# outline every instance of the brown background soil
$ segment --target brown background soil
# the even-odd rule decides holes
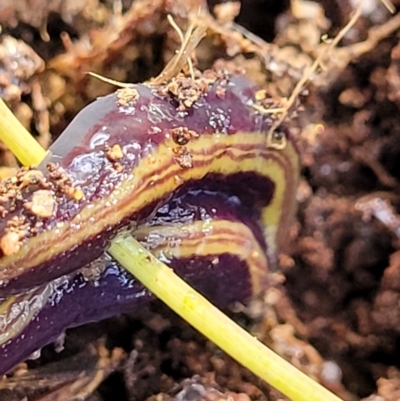
[[[277,285],[268,290],[265,298],[233,315],[235,319],[309,374],[334,390],[346,400],[358,399],[395,401],[400,399],[400,217],[396,214],[400,207],[400,126],[399,121],[400,91],[400,47],[396,33],[390,35],[365,55],[358,57],[343,70],[333,71],[335,77],[316,87],[310,86],[309,97],[303,97],[305,111],[292,124],[298,136],[302,154],[302,180],[298,195],[299,203],[298,220],[292,230],[287,254],[281,257],[281,272],[275,273]],[[33,12],[26,12],[25,0],[3,1],[0,10],[3,32],[0,38],[0,95],[45,147],[58,136],[76,113],[97,96],[110,92],[113,88],[84,74],[89,70],[121,81],[139,82],[156,75],[177,47],[176,39],[164,16],[171,11],[183,25],[182,4],[174,1],[134,2],[135,12],[124,19],[112,19],[112,1],[84,0],[53,1],[31,0]],[[118,317],[105,322],[68,331],[63,354],[55,353],[53,345],[43,349],[41,358],[20,369],[21,377],[10,377],[0,387],[0,401],[21,400],[27,394],[33,400],[72,400],[79,392],[91,400],[170,400],[233,399],[239,401],[284,399],[223,354],[164,307],[156,303],[137,315]],[[284,13],[290,8],[288,2],[249,0],[243,2],[237,22],[267,41],[275,40],[281,47],[290,45],[290,29],[301,29],[300,22]],[[320,1],[331,24],[327,32],[333,36],[344,26],[352,9],[347,0]],[[206,67],[233,48],[229,40],[215,38],[200,45],[197,54],[199,66]],[[348,46],[366,38],[370,27],[388,20],[390,16],[381,9],[374,17],[363,17],[341,45]],[[271,78],[271,73],[256,55],[235,57],[259,83]],[[3,178],[14,173],[17,163],[8,150],[2,149],[0,156]],[[17,57],[11,54],[5,39],[11,37],[24,41],[29,47],[18,47]],[[319,36],[325,32],[310,24],[306,34]],[[126,17],[132,1],[122,1],[122,12]],[[88,50],[83,44],[89,37],[93,47]],[[303,43],[293,43],[295,49],[304,51]],[[295,68],[289,60],[279,68]],[[192,0],[183,3],[195,6],[200,2]],[[107,368],[99,374],[101,364]],[[289,72],[285,79],[295,77]],[[277,88],[283,82],[276,79]]]

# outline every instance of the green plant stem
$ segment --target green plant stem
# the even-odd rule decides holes
[[[264,345],[235,323],[176,275],[171,268],[167,267],[146,250],[135,240],[131,236],[123,235],[114,240],[108,252],[146,287],[190,324],[241,364],[291,399],[297,401],[339,401],[339,398],[310,378]]]
[[[0,138],[23,165],[27,166],[30,165],[37,165],[44,159],[46,152],[41,146],[17,119],[1,98],[0,99]]]
[[[285,395],[295,401],[341,401],[340,399],[279,356],[256,339],[231,320],[181,279],[167,266],[158,260],[132,237],[126,234],[119,237],[113,241],[108,251],[112,256],[154,294],[190,324],[241,364]],[[46,153],[37,143],[32,144],[32,138],[28,131],[21,125],[4,103],[0,101],[0,138],[13,152],[18,159],[25,165],[38,164]],[[30,144],[27,148],[24,144]]]

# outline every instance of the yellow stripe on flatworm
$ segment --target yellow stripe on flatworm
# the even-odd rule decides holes
[[[264,228],[264,235],[268,248],[268,254],[272,257],[276,256],[277,250],[282,248],[287,241],[287,231],[296,211],[296,192],[298,184],[300,168],[298,156],[298,152],[290,142],[286,148],[277,152],[280,156],[281,163],[287,162],[288,169],[285,175],[278,163],[270,163],[269,169],[271,181],[275,184],[275,188],[271,202],[263,209],[262,216],[262,220]]]
[[[83,208],[70,222],[62,224],[51,230],[46,231],[28,240],[17,254],[0,258],[0,280],[8,280],[21,274],[20,266],[24,266],[24,271],[68,250],[112,226],[164,196],[168,195],[184,182],[201,179],[209,173],[227,175],[250,172],[269,178],[276,188],[270,204],[262,211],[262,220],[266,229],[265,234],[270,258],[275,258],[276,244],[294,209],[293,201],[298,175],[298,160],[297,153],[290,141],[284,150],[267,149],[266,144],[266,135],[262,133],[238,133],[232,135],[214,134],[201,135],[187,144],[186,149],[192,156],[193,167],[184,169],[175,161],[176,155],[173,150],[177,147],[170,141],[159,145],[155,152],[142,159],[126,180],[117,185],[109,196],[100,199]],[[240,146],[247,146],[248,150],[243,150]],[[234,161],[235,157],[240,157],[241,161]]]
[[[259,294],[265,287],[268,265],[265,254],[250,228],[243,223],[226,220],[214,219],[210,222],[204,221],[196,221],[190,224],[167,226],[140,227],[131,234],[159,259],[164,258],[168,260],[172,258],[190,258],[194,256],[209,257],[225,254],[234,255],[240,260],[246,262],[249,269],[253,295]]]
[[[0,308],[0,331],[1,333],[1,328],[3,324],[3,321],[2,316],[8,312],[11,305],[15,302],[16,298],[15,296],[11,296],[1,301]]]
[[[165,226],[139,227],[133,234],[156,258],[189,258],[195,255],[203,257],[212,256],[216,257],[225,253],[235,256],[246,263],[249,269],[252,289],[252,294],[258,294],[264,289],[267,276],[267,261],[264,253],[251,230],[245,224],[226,220],[212,220],[212,224],[204,221],[198,221],[188,224],[182,224],[171,226]],[[50,297],[61,281],[58,279],[41,287],[22,294],[9,297],[0,304],[0,346],[5,343],[11,338],[15,338],[31,321]]]

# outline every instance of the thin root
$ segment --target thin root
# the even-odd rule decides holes
[[[308,68],[303,76],[300,80],[296,85],[291,95],[284,106],[284,111],[277,120],[273,124],[268,132],[268,136],[271,137],[276,129],[278,128],[287,116],[290,109],[302,91],[308,81],[315,72],[321,65],[326,57],[338,44],[348,32],[355,24],[361,15],[361,8],[362,2],[360,2],[354,14],[350,20],[347,24],[339,33],[329,44],[324,50],[315,60],[312,65]]]
[[[171,26],[174,28],[178,35],[181,42],[181,46],[183,46],[185,41],[185,38],[182,31],[175,21],[171,15],[168,15],[167,18]],[[193,80],[194,78],[194,70],[192,61],[190,55],[188,55],[187,59],[187,63],[189,67],[190,74]]]
[[[152,85],[157,85],[169,80],[176,76],[181,71],[185,64],[188,64],[190,72],[192,78],[194,78],[194,70],[192,61],[190,56],[198,45],[205,35],[207,29],[206,25],[198,26],[195,28],[194,24],[190,25],[185,35],[183,35],[182,31],[174,20],[172,16],[168,15],[168,21],[177,33],[181,42],[180,50],[177,53],[167,64],[161,73],[156,77],[147,82]],[[93,72],[88,72],[89,75],[109,84],[122,88],[130,88],[134,84],[121,82],[108,78]]]
[[[131,88],[133,84],[131,83],[126,83],[117,81],[110,78],[105,77],[99,74],[92,72],[88,72],[87,74],[104,82],[121,88]]]
[[[387,8],[390,13],[394,14],[395,12],[395,8],[392,2],[390,1],[392,0],[380,0],[383,5]]]
[[[207,25],[200,25],[195,28],[195,24],[191,24],[184,36],[171,17],[169,21],[173,27],[177,31],[181,38],[182,42],[180,50],[177,53],[168,63],[162,72],[155,78],[150,81],[150,84],[157,85],[169,80],[176,76],[179,73],[190,58],[190,56],[203,38],[205,36],[207,29]],[[191,72],[193,75],[193,66]]]

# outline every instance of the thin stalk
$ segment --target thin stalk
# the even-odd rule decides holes
[[[7,146],[19,161],[25,166],[32,165],[38,165],[47,153],[41,146],[17,119],[1,98],[0,99],[0,138]]]
[[[152,255],[130,236],[124,235],[114,240],[108,252],[154,294],[185,320],[237,361],[285,395],[295,401],[341,401],[338,397],[310,378],[256,339],[230,319],[174,273],[172,269],[166,266]]]
[[[275,353],[252,336],[231,320],[180,278],[167,266],[161,262],[129,235],[120,236],[113,241],[108,251],[119,263],[139,280],[142,284],[185,320],[241,364],[285,395],[295,401],[341,401],[340,399]],[[18,121],[4,103],[0,101],[0,138],[13,152],[18,159],[25,165],[38,164],[47,153],[36,143],[33,147],[31,135]],[[28,148],[22,144],[31,144]]]

